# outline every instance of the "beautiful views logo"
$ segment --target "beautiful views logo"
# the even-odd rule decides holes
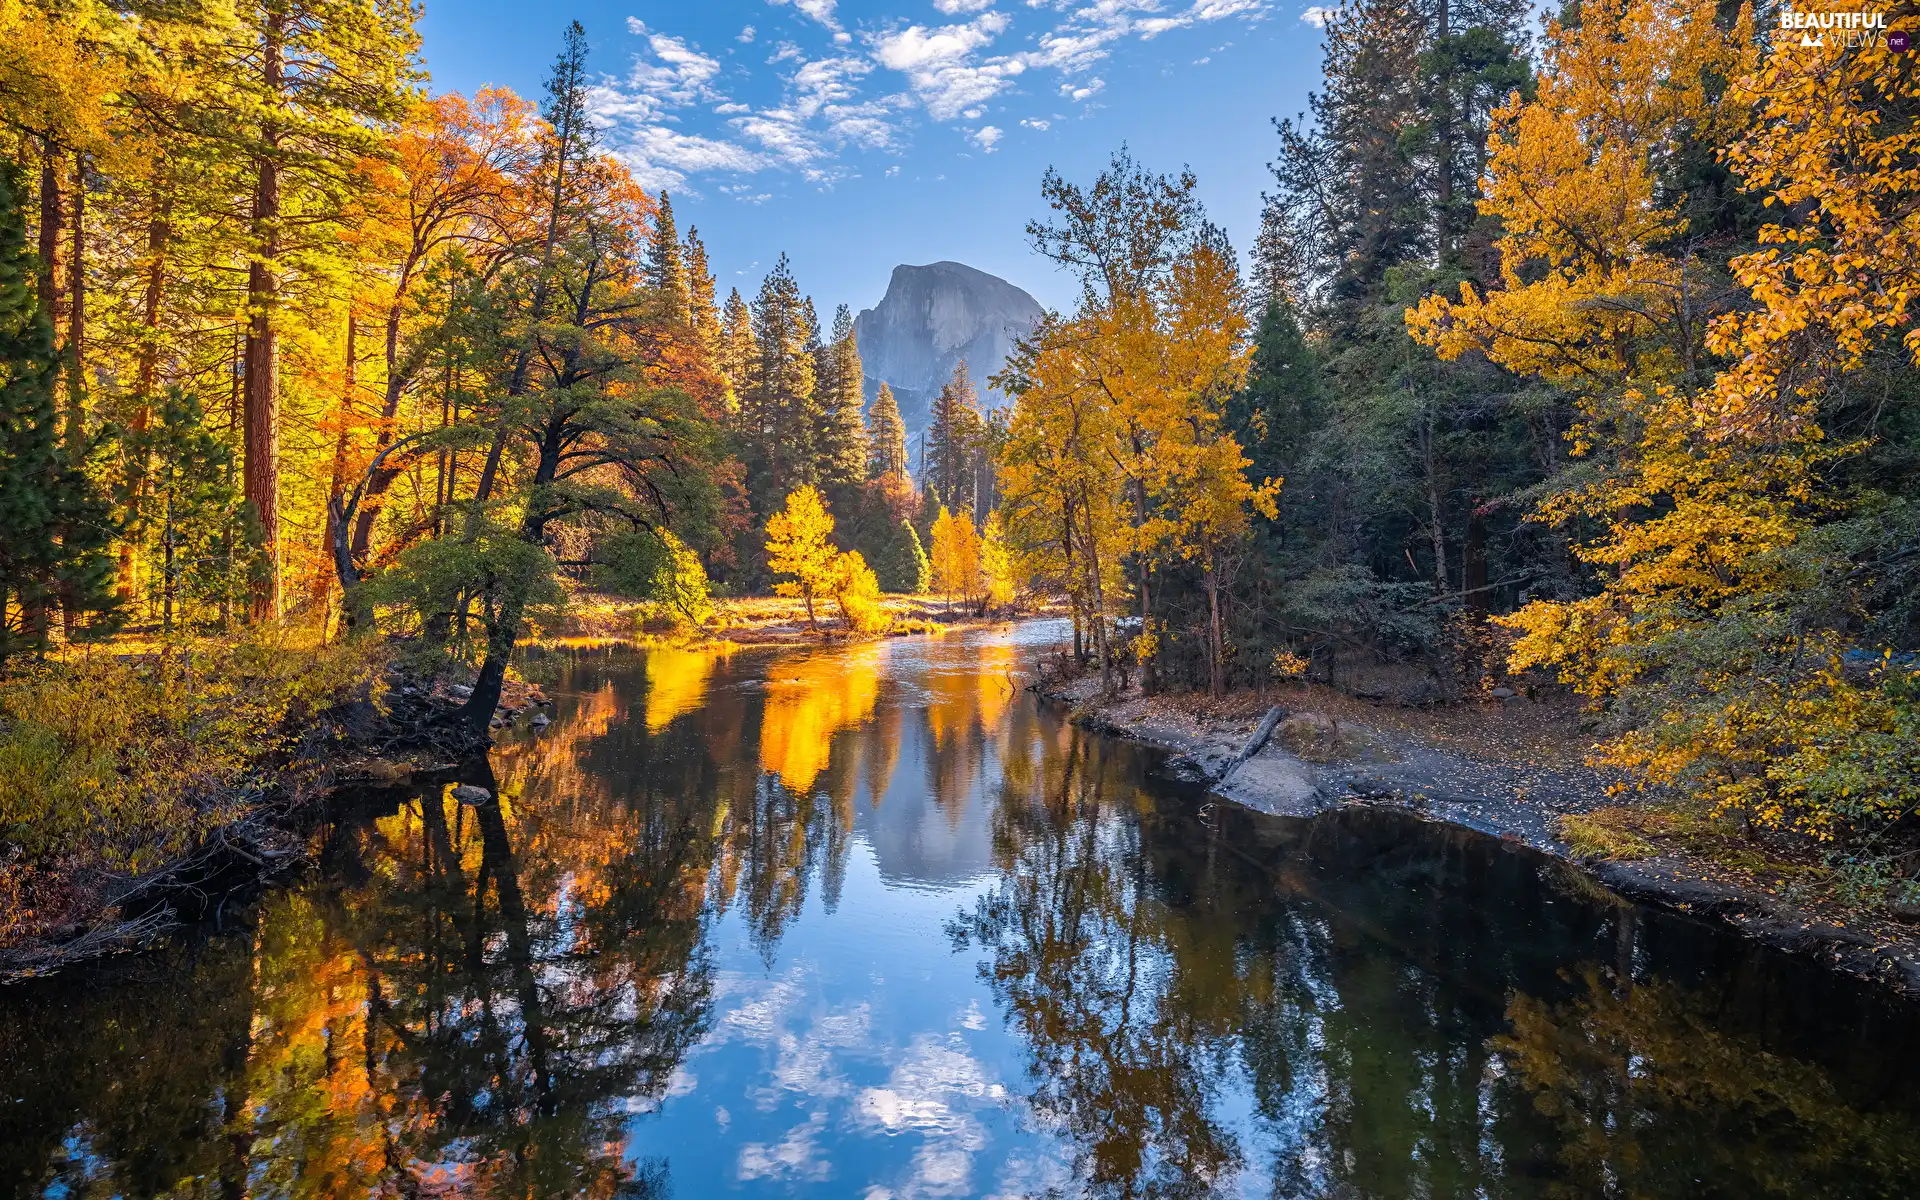
[[[1832,34],[1835,44],[1850,47],[1871,46],[1886,34],[1886,14],[1882,12],[1809,12],[1786,9],[1780,13],[1780,28],[1801,32],[1799,45],[1806,47],[1823,47],[1828,45],[1827,37]]]

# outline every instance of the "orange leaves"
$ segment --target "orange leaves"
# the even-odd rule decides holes
[[[1782,219],[1760,231],[1761,249],[1734,260],[1731,269],[1761,307],[1720,317],[1709,334],[1708,347],[1735,360],[1707,400],[1728,431],[1793,427],[1797,402],[1820,394],[1830,373],[1856,368],[1877,337],[1910,325],[1920,293],[1920,131],[1910,118],[1920,87],[1910,65],[1880,42],[1858,50],[1803,46],[1784,38],[1767,60],[1737,81],[1731,101],[1754,112],[1753,124],[1726,150],[1727,161]],[[1920,363],[1920,330],[1908,330],[1903,341]]]
[[[1406,314],[1411,334],[1450,360],[1472,348],[1517,371],[1568,384],[1668,379],[1687,364],[1694,335],[1689,292],[1699,290],[1686,262],[1663,248],[1685,230],[1681,198],[1660,199],[1656,172],[1689,138],[1729,133],[1738,113],[1712,99],[1710,83],[1736,71],[1747,58],[1753,22],[1745,9],[1729,30],[1716,26],[1713,0],[1637,0],[1621,10],[1587,7],[1578,26],[1549,24],[1547,63],[1534,101],[1515,96],[1496,113],[1482,212],[1500,218],[1503,289],[1483,296],[1464,284],[1459,300],[1429,297]]]

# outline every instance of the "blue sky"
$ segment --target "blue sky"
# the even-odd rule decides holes
[[[503,0],[429,0],[420,26],[434,89],[469,91],[494,83],[536,97],[568,19],[580,19],[589,34],[603,142],[650,186],[670,188],[681,225],[697,224],[712,254],[722,296],[730,285],[749,296],[782,250],[823,311],[876,304],[894,264],[954,259],[1010,279],[1051,307],[1071,305],[1072,285],[1026,246],[1024,224],[1044,212],[1037,185],[1047,165],[1088,180],[1122,142],[1155,170],[1195,169],[1209,210],[1243,251],[1253,239],[1275,143],[1269,118],[1299,112],[1318,77],[1318,10],[1298,0],[568,0],[552,5]]]

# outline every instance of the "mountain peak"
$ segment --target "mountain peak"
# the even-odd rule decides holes
[[[871,398],[882,381],[893,389],[911,434],[925,426],[931,397],[951,375],[957,362],[965,361],[987,407],[1005,400],[987,385],[987,379],[1001,370],[1016,340],[1030,332],[1045,311],[1029,293],[1005,280],[959,262],[945,260],[923,265],[900,264],[893,269],[886,294],[877,306],[860,312],[854,324]]]

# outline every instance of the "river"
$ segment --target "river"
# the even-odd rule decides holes
[[[1688,919],[1623,906],[1570,870],[1523,848],[1381,809],[1346,809],[1307,823],[1245,812],[1155,775],[1153,751],[1077,730],[1021,690],[1022,670],[1059,629],[1038,624],[825,649],[582,649],[528,660],[559,708],[547,731],[517,734],[468,775],[499,798],[463,805],[445,787],[341,797],[316,836],[317,866],[304,883],[223,907],[214,920],[156,951],[0,994],[0,1192],[47,1197],[513,1196],[1100,1197],[1915,1196],[1920,1184],[1920,1019],[1889,997]]]

